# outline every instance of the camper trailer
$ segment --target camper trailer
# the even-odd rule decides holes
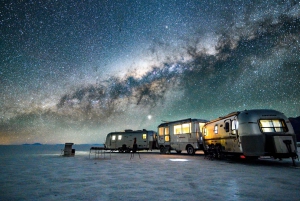
[[[156,132],[149,130],[149,131],[144,129],[142,130],[137,130],[133,131],[128,129],[123,132],[112,132],[108,134],[107,135],[105,145],[105,149],[113,151],[125,152],[129,152],[132,151],[133,146],[134,138],[136,138],[136,141],[138,150],[151,150],[156,148]]]
[[[257,158],[261,156],[270,156],[276,158],[287,158],[292,157],[293,161],[297,157],[296,137],[291,123],[283,113],[273,110],[261,109],[256,110],[249,110],[234,112],[206,123],[203,129],[204,147],[205,153],[213,155],[213,157],[218,158],[224,155],[235,155],[247,158]]]
[[[181,153],[184,150],[186,150],[188,154],[193,155],[197,149],[198,150],[203,149],[202,138],[202,134],[201,132],[202,128],[207,121],[207,120],[198,119],[194,119],[188,118],[190,119],[185,119],[176,121],[168,122],[163,123],[158,126],[158,138],[157,140],[160,151],[160,153],[167,153],[174,149],[177,153]]]

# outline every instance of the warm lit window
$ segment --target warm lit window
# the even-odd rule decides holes
[[[174,128],[174,134],[183,134],[190,133],[190,129],[191,125],[190,123],[184,123],[186,124],[175,125]]]
[[[185,123],[187,124],[182,124],[182,133],[190,133],[190,123]]]
[[[116,135],[112,135],[112,139],[113,141],[116,140]]]
[[[169,127],[165,127],[165,135],[169,135]]]
[[[159,135],[161,136],[165,135],[169,135],[169,127],[159,127]]]
[[[174,134],[181,134],[181,125],[175,125],[174,128]]]
[[[122,139],[122,135],[118,135],[118,140],[121,140]]]
[[[259,121],[261,130],[264,132],[287,132],[287,128],[284,122],[284,120],[272,119],[274,120],[261,120]]]
[[[206,123],[199,123],[200,132],[203,132],[203,128],[205,124]]]
[[[214,128],[214,133],[217,134],[218,134],[218,125],[215,125]]]
[[[143,134],[142,138],[145,139],[147,138],[147,134]]]
[[[169,140],[169,136],[167,134],[165,137],[165,141],[168,142]]]
[[[159,127],[159,135],[162,136],[164,135],[164,127]]]

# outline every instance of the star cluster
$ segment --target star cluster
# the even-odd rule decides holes
[[[5,2],[0,11],[1,66],[0,71],[0,134],[1,144],[11,144],[41,142],[46,143],[58,143],[68,141],[79,143],[101,143],[108,132],[127,129],[155,129],[162,120],[173,120],[192,117],[209,120],[234,111],[257,108],[267,108],[279,110],[289,117],[299,116],[300,106],[300,4],[295,1],[207,1],[92,1],[24,1]]]

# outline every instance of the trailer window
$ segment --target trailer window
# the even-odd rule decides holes
[[[199,123],[200,132],[204,131],[203,130],[203,126],[204,128],[205,123]]]
[[[146,133],[145,135],[144,133],[142,136],[143,139],[146,139],[147,137]]]
[[[159,135],[161,136],[165,135],[169,135],[169,127],[159,127]]]
[[[169,135],[166,135],[165,138],[165,142],[168,142],[169,140]]]
[[[169,127],[165,127],[165,135],[169,135]]]
[[[234,119],[233,121],[232,119],[232,126],[231,124],[232,128],[231,126],[232,132],[232,134],[237,134],[238,126],[238,121]]]
[[[287,132],[287,128],[285,123],[284,120],[273,119],[271,120],[259,120],[259,124],[262,131],[263,132]]]
[[[162,136],[164,135],[164,127],[159,127],[159,135]]]
[[[112,135],[112,139],[113,141],[116,140],[116,135]]]
[[[237,120],[233,120],[232,123],[232,130],[237,130],[238,128],[238,121]]]
[[[218,127],[217,123],[214,127],[214,133],[217,134],[218,134]]]
[[[182,124],[182,133],[190,133],[190,123],[185,123],[187,124]]]
[[[175,125],[174,128],[174,134],[183,134],[190,133],[191,128],[190,130],[191,124],[189,123],[184,123],[186,124]]]
[[[122,139],[122,135],[118,135],[118,140],[121,140]]]
[[[181,134],[181,125],[175,125],[174,128],[174,134]]]

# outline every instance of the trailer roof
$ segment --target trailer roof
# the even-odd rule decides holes
[[[206,123],[207,124],[209,124],[220,120],[225,119],[231,116],[237,115],[241,112],[237,111],[235,112],[233,112],[228,114],[224,116],[222,116],[218,118],[212,120]]]
[[[224,116],[222,116],[213,120],[212,120],[206,123],[211,123],[227,118],[232,116],[241,114],[242,113],[255,113],[264,111],[265,112],[271,112],[282,113],[275,110],[269,109],[252,109],[248,110],[238,111],[232,112]]]
[[[173,121],[169,121],[169,122],[167,121],[163,123],[162,123],[157,127],[165,126],[171,124],[183,122],[193,122],[197,121],[205,123],[209,121],[207,120],[202,119],[198,119],[186,118],[188,119],[184,119]]]
[[[135,130],[127,129],[123,131],[118,131],[108,133],[110,134],[127,134],[134,133],[149,132],[156,132],[152,130],[141,129],[143,130]]]

